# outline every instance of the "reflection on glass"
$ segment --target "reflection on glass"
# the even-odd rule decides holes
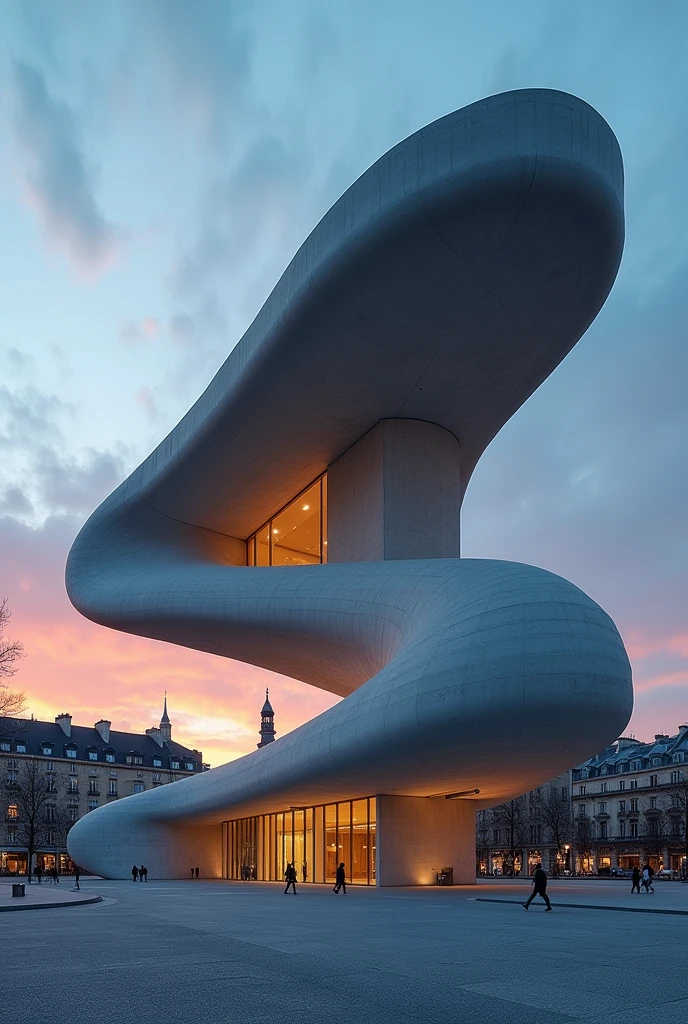
[[[299,882],[334,882],[338,863],[344,862],[347,880],[357,884],[375,884],[375,798],[364,798],[323,806],[300,808],[225,822],[222,828],[223,840],[222,863],[224,877],[238,879],[283,881],[287,863],[294,863]]]
[[[327,560],[326,541],[326,475],[316,481],[294,499],[254,535],[247,540],[247,565],[272,566],[319,564]]]
[[[266,566],[270,564],[270,530],[268,525],[256,534],[256,565],[261,566]]]
[[[336,814],[337,808],[335,804],[325,806],[325,836],[326,858],[326,869],[325,880],[334,882],[336,877],[337,855],[337,839]]]
[[[350,803],[347,801],[338,804],[338,822],[337,845],[337,864],[344,862],[347,880],[351,880],[351,812]]]

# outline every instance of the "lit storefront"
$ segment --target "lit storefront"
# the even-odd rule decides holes
[[[294,499],[247,540],[247,565],[252,566],[276,566],[321,564],[327,562],[327,477],[325,473],[298,495]]]
[[[283,881],[287,863],[294,865],[300,882],[334,882],[336,869],[342,861],[345,865],[347,880],[354,884],[374,885],[376,880],[376,798],[370,797],[326,805],[292,808],[286,811],[223,822],[223,878],[242,880]]]

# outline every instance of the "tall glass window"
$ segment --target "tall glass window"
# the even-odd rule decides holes
[[[303,491],[259,530],[247,540],[247,565],[252,566],[273,566],[319,564],[327,561],[327,485],[325,474]]]
[[[244,880],[283,881],[287,863],[293,863],[299,882],[334,882],[337,865],[344,862],[347,881],[356,884],[375,884],[376,800],[372,797],[323,806],[292,808],[286,811],[224,822],[222,863],[223,877]]]

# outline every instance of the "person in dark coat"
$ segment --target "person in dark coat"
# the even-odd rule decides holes
[[[295,885],[297,878],[297,874],[293,865],[290,861],[287,865],[285,872],[285,879],[287,883],[284,893],[287,894],[291,886],[295,895],[296,893]]]
[[[198,879],[199,877],[199,868],[197,865],[195,868],[195,878]]]
[[[345,895],[346,893],[346,884],[345,865],[342,861],[336,870],[336,883],[332,891],[338,894],[341,888],[342,889]]]
[[[632,870],[632,886],[631,893],[636,892],[640,895],[640,881],[641,877],[639,868],[636,865]]]
[[[141,882],[147,882],[147,875],[148,871],[144,864],[139,869],[139,877]]]
[[[137,865],[134,865],[131,870],[131,871],[133,882],[137,882],[139,872],[138,867]]]
[[[39,885],[42,884],[42,868],[38,863],[34,869],[34,873]]]
[[[538,863],[533,877],[533,890],[527,901],[522,905],[526,911],[536,895],[540,895],[546,903],[546,911],[551,911],[552,907],[546,891],[547,885],[547,876],[540,863]]]
[[[74,866],[75,886],[75,890],[80,890],[80,868],[76,865]]]

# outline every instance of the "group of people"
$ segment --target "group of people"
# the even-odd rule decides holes
[[[285,875],[286,887],[283,893],[288,894],[290,887],[295,895],[296,893],[297,872],[292,862],[288,862],[285,871]],[[341,862],[336,870],[335,881],[333,892],[337,894],[342,890],[346,895],[346,874],[344,862]],[[304,868],[304,875],[306,874]]]
[[[59,874],[56,866],[45,870],[41,866],[40,864],[37,864],[34,869],[34,877],[38,884],[41,884],[44,876],[50,884],[59,884],[60,880]]]
[[[196,867],[192,867],[190,868],[191,876],[192,880],[194,878],[198,879],[199,877],[199,868],[197,865]]]
[[[635,867],[632,870],[632,886],[631,893],[635,892],[640,893],[640,886],[642,885],[646,893],[654,892],[652,881],[655,873],[652,867],[647,862],[642,869]]]
[[[148,869],[144,864],[139,867],[137,865],[133,865],[131,872],[133,882],[139,881],[143,882],[147,882]]]

